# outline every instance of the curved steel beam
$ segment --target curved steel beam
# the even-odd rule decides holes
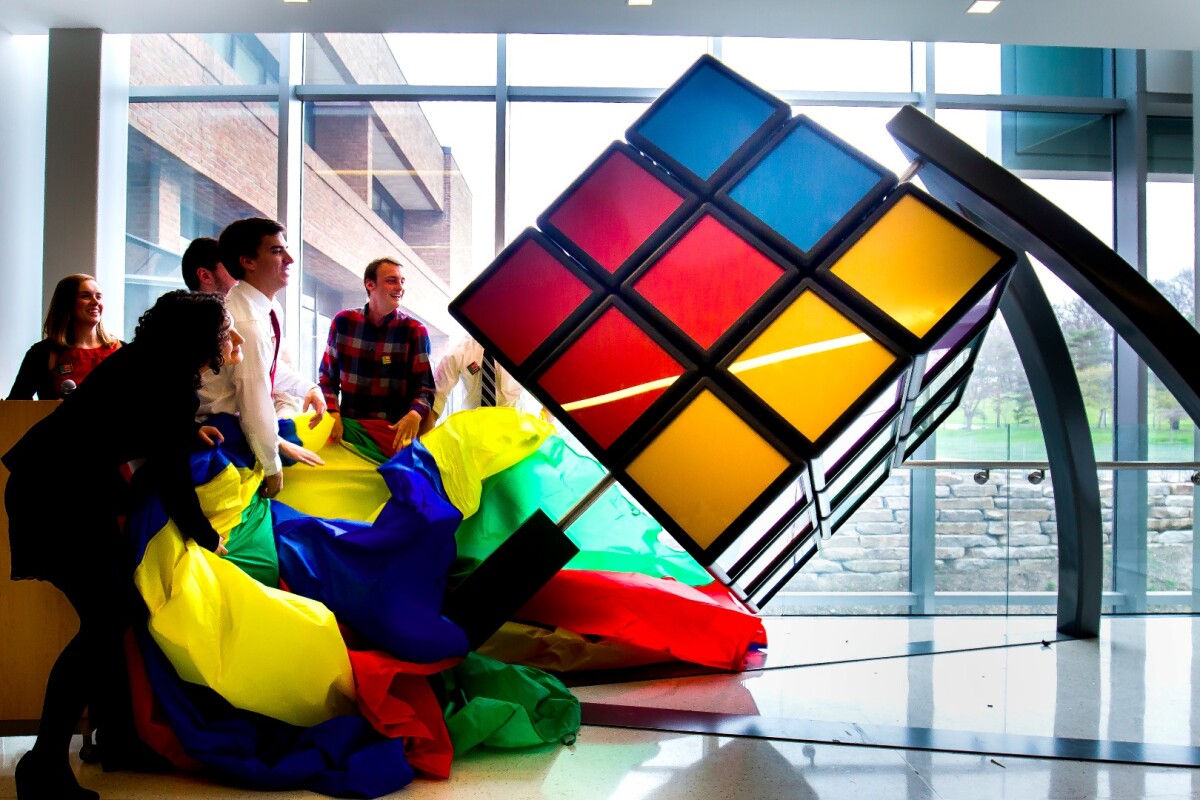
[[[953,202],[987,223],[986,227],[1018,251],[1028,252],[1051,270],[1106,321],[1132,347],[1196,423],[1200,422],[1200,333],[1141,274],[1075,220],[1022,181],[951,134],[915,108],[908,105],[887,124],[888,131],[908,155],[921,161],[920,177],[934,193]]]
[[[1103,549],[1100,492],[1095,455],[1082,395],[1065,340],[1051,305],[1027,257],[1022,252],[999,307],[1008,326],[1030,384],[1043,433],[1052,478],[1058,533],[1059,576],[1057,626],[1061,634],[1091,638],[1099,635],[1103,581]]]
[[[887,126],[906,154],[920,161],[920,177],[933,194],[956,207],[1019,252],[1033,254],[1099,313],[1154,371],[1194,420],[1200,420],[1200,351],[1200,334],[1144,277],[1068,215],[999,166],[956,138],[911,106],[902,110]],[[1098,636],[1103,577],[1101,513],[1094,452],[1081,393],[1064,339],[1048,300],[1026,259],[1015,272],[1001,306],[1031,384],[1055,484],[1060,566],[1058,624],[1060,632],[1076,636]]]

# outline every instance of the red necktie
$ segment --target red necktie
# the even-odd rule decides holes
[[[270,311],[270,319],[274,336],[274,353],[270,369],[270,377],[272,392],[274,388],[276,369],[280,347],[281,335],[281,328],[275,311],[272,307]]]

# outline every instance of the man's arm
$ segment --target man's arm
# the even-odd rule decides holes
[[[521,398],[523,394],[523,387],[497,362],[496,369],[498,388],[496,400],[498,406],[519,407]]]
[[[269,333],[265,331],[266,322],[252,320],[236,320],[235,324],[246,340],[243,346],[244,359],[241,363],[231,367],[231,376],[242,429],[252,450],[268,477],[281,475],[282,466],[277,449],[278,431],[271,391],[270,368],[273,352]]]
[[[409,400],[408,411],[395,423],[389,427],[396,432],[392,446],[397,450],[409,445],[422,431],[424,421],[432,415],[432,406],[435,387],[429,358],[430,350],[429,337],[423,325],[416,324],[410,329],[408,345],[408,372]]]
[[[343,428],[338,400],[340,385],[340,369],[337,349],[338,337],[338,321],[336,316],[331,322],[325,350],[320,363],[318,381],[319,387],[324,397],[328,412],[334,417],[334,424],[330,439],[338,443],[342,440]]]
[[[460,380],[464,349],[463,344],[468,341],[464,338],[454,348],[441,359],[434,370],[434,384],[435,388],[431,416],[435,419],[440,416],[443,410],[448,396]]]
[[[427,331],[423,325],[418,324],[413,327],[409,344],[409,379],[411,383],[409,409],[419,414],[421,418],[426,417],[432,409],[434,400],[435,386],[430,360],[431,347]]]

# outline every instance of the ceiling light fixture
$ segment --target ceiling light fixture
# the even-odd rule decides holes
[[[308,0],[283,0],[283,2],[288,3],[307,3],[310,1]]]
[[[632,7],[635,6],[651,6],[654,0],[627,0],[627,5]]]
[[[975,0],[967,10],[967,13],[976,14],[988,14],[995,10],[1000,4],[1000,0]]]

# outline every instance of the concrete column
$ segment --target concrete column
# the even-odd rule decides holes
[[[0,32],[0,107],[5,110],[0,116],[0,218],[0,272],[4,277],[5,296],[4,313],[0,315],[0,397],[5,396],[15,377],[25,350],[39,338],[44,311],[42,292],[43,205],[45,184],[46,102],[48,36],[16,36]]]
[[[83,271],[95,274],[105,295],[105,329],[120,335],[124,327],[124,292],[128,123],[129,36],[110,36],[97,29],[52,29],[49,36],[46,122],[43,269],[43,296],[48,299],[62,276]]]

